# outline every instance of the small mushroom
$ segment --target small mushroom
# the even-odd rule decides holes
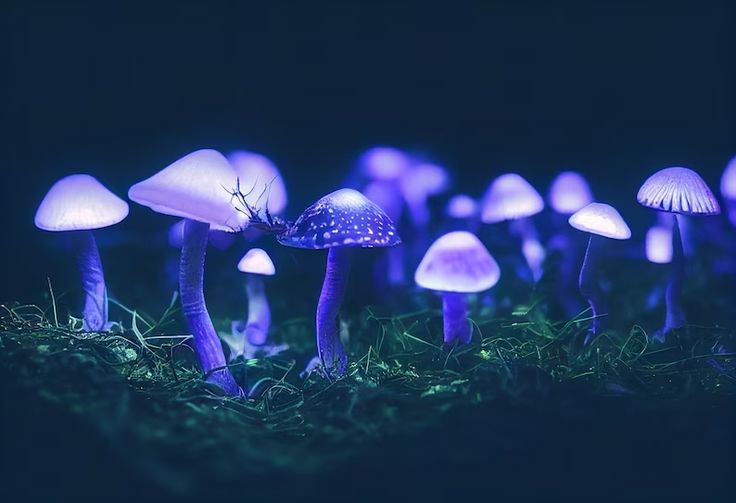
[[[478,225],[479,207],[478,201],[466,194],[456,194],[450,198],[445,209],[446,216],[450,219],[453,230],[465,230],[472,232],[476,230]]]
[[[347,369],[347,356],[339,337],[337,318],[347,285],[353,247],[390,247],[400,244],[401,240],[392,222],[383,210],[360,193],[351,189],[340,189],[325,196],[306,209],[285,233],[278,236],[278,241],[285,246],[308,249],[328,249],[326,270],[316,315],[317,348],[322,365],[328,374],[343,375]]]
[[[128,204],[110,191],[92,176],[85,174],[74,174],[60,179],[53,185],[45,196],[36,212],[34,222],[39,229],[55,232],[69,232],[73,237],[82,286],[85,293],[83,316],[83,329],[90,331],[100,331],[108,329],[108,299],[102,264],[93,231],[116,224],[125,219],[129,211]]]
[[[467,294],[488,290],[496,284],[501,276],[499,266],[485,247],[475,235],[466,231],[453,231],[442,236],[430,246],[416,270],[415,281],[418,286],[441,293],[443,301],[444,341],[447,345],[456,340],[463,344],[471,342],[472,330],[467,318]]]
[[[260,346],[266,344],[271,322],[271,314],[263,280],[263,276],[273,276],[276,272],[275,267],[267,252],[259,248],[252,248],[242,257],[237,266],[238,270],[246,274],[246,290],[248,301],[248,317],[242,334],[250,344]]]
[[[685,273],[685,261],[679,223],[677,214],[702,216],[720,214],[720,208],[715,197],[703,179],[695,171],[681,167],[672,167],[660,170],[648,178],[641,187],[637,195],[638,202],[646,207],[661,211],[672,213],[672,269],[671,278],[666,291],[666,318],[664,328],[653,336],[655,340],[663,341],[668,333],[674,329],[684,326],[686,317],[682,305],[681,294]]]
[[[205,256],[209,229],[232,231],[239,229],[246,223],[243,214],[238,212],[231,202],[231,192],[237,185],[237,176],[225,157],[215,150],[203,149],[188,154],[149,178],[133,185],[127,193],[130,199],[159,213],[185,218],[179,273],[179,285],[182,308],[193,336],[195,351],[208,382],[217,385],[230,395],[237,395],[242,392],[227,366],[222,346],[213,325],[206,307],[203,290]]]
[[[545,252],[538,239],[536,230],[530,217],[542,211],[544,207],[544,201],[537,191],[520,175],[513,173],[506,173],[493,180],[483,197],[481,213],[481,219],[483,223],[497,223],[506,220],[510,221],[509,227],[512,233],[520,238],[522,242],[522,252],[532,273],[534,283],[541,278]]]
[[[736,228],[736,157],[733,157],[729,162],[723,172],[720,182],[720,190],[726,204],[729,219],[732,225]]]
[[[590,234],[579,277],[579,286],[581,294],[586,298],[592,311],[592,323],[589,334],[585,339],[584,344],[588,343],[594,336],[598,335],[602,325],[601,316],[605,315],[605,307],[603,296],[599,286],[595,270],[598,268],[597,263],[601,251],[595,251],[596,245],[599,240],[594,236],[601,236],[612,239],[621,240],[628,240],[631,236],[630,229],[617,210],[608,204],[598,203],[591,203],[570,216],[569,222],[572,227]]]
[[[548,198],[550,205],[555,212],[564,215],[570,215],[581,209],[594,201],[592,193],[589,185],[585,178],[579,173],[572,171],[565,171],[558,174],[553,181],[550,187]]]

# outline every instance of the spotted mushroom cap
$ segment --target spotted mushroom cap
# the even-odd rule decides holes
[[[481,220],[485,223],[495,223],[503,221],[529,217],[540,212],[544,209],[544,202],[541,196],[527,180],[515,173],[508,173],[499,176],[491,183],[483,197],[481,213]]]
[[[34,223],[40,229],[50,231],[67,231],[90,230],[111,226],[123,220],[128,215],[129,209],[126,202],[111,192],[95,178],[86,174],[77,174],[67,176],[57,181],[50,189],[42,201],[35,215]]]
[[[628,239],[632,236],[630,229],[617,210],[608,204],[594,202],[586,206],[575,213],[568,220],[570,225],[579,230],[590,233],[613,239],[624,240]]]
[[[360,193],[352,189],[343,188],[326,195],[305,210],[287,232],[277,238],[281,244],[292,247],[311,249],[324,249],[334,247],[388,247],[400,244],[401,240],[393,223],[383,210]]]
[[[720,213],[720,207],[714,195],[705,182],[696,172],[687,168],[679,167],[671,167],[660,170],[649,177],[641,187],[637,195],[638,202],[644,206],[657,210],[688,215],[715,215]]]
[[[565,171],[558,174],[553,181],[551,185],[548,197],[549,202],[554,211],[561,214],[569,215],[575,212],[594,201],[592,193],[589,184],[581,174],[573,171]]]
[[[721,193],[724,199],[729,200],[736,200],[736,156],[730,160],[725,169],[721,178],[720,187]]]
[[[237,266],[238,270],[245,273],[255,274],[269,276],[273,276],[276,272],[275,267],[270,257],[263,249],[257,248],[252,248],[242,257]]]
[[[426,252],[415,273],[415,282],[420,287],[436,291],[463,293],[473,293],[486,290],[494,286],[500,278],[500,268],[486,248],[474,234],[466,231],[455,231],[446,234],[437,239]]]

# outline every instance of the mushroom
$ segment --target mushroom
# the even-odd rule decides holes
[[[628,240],[631,236],[630,229],[617,210],[608,204],[594,202],[582,208],[569,217],[569,223],[572,227],[590,234],[585,254],[580,271],[579,280],[580,293],[586,298],[592,311],[592,324],[590,328],[590,334],[585,338],[584,345],[600,332],[602,324],[601,316],[605,314],[604,299],[598,283],[595,271],[598,267],[597,263],[599,252],[594,249],[599,240],[595,238],[596,235],[618,240]]]
[[[225,250],[233,243],[235,234],[232,232],[210,229],[208,236],[208,243],[218,250]],[[167,235],[167,240],[169,245],[174,248],[180,249],[182,247],[184,227],[186,219],[181,219],[170,226]]]
[[[724,170],[720,182],[720,190],[726,204],[729,219],[732,225],[736,227],[736,157],[733,157],[729,162]]]
[[[35,215],[34,223],[39,229],[55,232],[70,232],[73,238],[82,285],[85,295],[83,314],[83,329],[89,331],[100,331],[108,329],[108,299],[102,264],[95,238],[92,231],[119,223],[128,215],[129,208],[126,202],[111,192],[96,179],[89,174],[73,174],[58,180],[50,189],[41,202]]]
[[[554,211],[562,215],[570,215],[593,202],[593,196],[589,185],[585,178],[579,173],[572,171],[563,171],[556,176],[550,187],[548,198],[550,205]]]
[[[681,299],[682,284],[685,274],[685,263],[682,240],[677,215],[715,215],[720,213],[720,207],[715,197],[703,179],[695,171],[682,167],[671,167],[660,170],[648,178],[638,191],[637,198],[638,202],[646,207],[661,211],[672,213],[672,269],[671,278],[666,291],[666,316],[664,328],[652,337],[656,340],[663,342],[667,334],[674,329],[685,326],[685,315]]]
[[[445,209],[446,216],[450,219],[454,228],[460,228],[457,230],[466,230],[472,232],[477,229],[477,220],[479,213],[479,203],[473,198],[466,194],[455,194],[448,202]]]
[[[244,329],[238,330],[240,323],[233,323],[233,332],[245,337],[250,344],[260,346],[266,344],[271,322],[271,314],[262,276],[272,276],[276,273],[274,265],[267,252],[259,248],[252,248],[242,257],[237,266],[238,270],[246,274],[246,290],[248,301],[248,317]]]
[[[318,355],[327,374],[343,375],[347,368],[347,356],[339,338],[337,318],[347,285],[353,247],[390,247],[400,244],[401,240],[392,222],[382,209],[354,189],[340,189],[325,196],[306,209],[286,232],[278,236],[278,241],[285,246],[308,249],[328,249],[328,254],[325,275],[316,315],[316,327]]]
[[[522,252],[532,273],[534,282],[538,281],[542,274],[542,264],[545,258],[545,252],[538,240],[536,230],[530,217],[542,211],[544,207],[544,201],[537,191],[520,175],[513,173],[506,173],[493,180],[483,197],[481,213],[481,219],[483,223],[497,223],[508,219],[511,233],[519,237],[522,242]]]
[[[132,186],[127,193],[130,199],[159,213],[185,218],[179,273],[179,285],[182,308],[193,336],[195,351],[208,382],[215,384],[231,395],[239,395],[241,391],[226,364],[223,349],[207,310],[203,292],[203,281],[206,247],[210,228],[227,231],[239,229],[245,223],[244,217],[231,203],[231,191],[237,184],[237,176],[225,157],[215,150],[203,149],[188,154],[151,177]]]
[[[466,231],[454,231],[441,236],[430,246],[415,272],[415,281],[418,286],[441,293],[443,301],[443,323],[444,343],[449,344],[456,340],[463,344],[471,342],[472,330],[467,318],[467,295],[487,290],[494,286],[500,278],[499,266],[485,247],[475,235]]]
[[[449,183],[449,177],[447,171],[444,167],[435,164],[421,163],[413,166],[402,175],[400,182],[403,195],[407,205],[412,222],[421,238],[426,229],[431,217],[427,202],[429,197],[437,195],[447,190]]]

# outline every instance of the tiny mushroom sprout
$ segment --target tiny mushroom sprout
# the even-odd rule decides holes
[[[720,183],[720,191],[725,201],[729,219],[732,225],[736,227],[736,155],[729,162],[723,172]]]
[[[532,273],[534,282],[538,281],[542,274],[542,264],[545,258],[545,252],[538,239],[536,231],[530,217],[544,210],[544,201],[538,192],[520,175],[513,173],[506,173],[493,180],[483,197],[481,212],[481,220],[485,223],[497,223],[506,220],[510,221],[510,230],[522,240],[522,252]]]
[[[35,215],[35,224],[39,229],[55,232],[70,232],[74,241],[82,286],[85,293],[83,316],[83,329],[90,331],[102,331],[108,328],[108,299],[102,264],[95,238],[92,231],[119,223],[128,215],[129,208],[126,202],[111,192],[96,179],[88,174],[74,174],[58,180],[44,197]]]
[[[278,236],[278,241],[285,246],[308,249],[328,249],[326,270],[316,315],[317,346],[319,357],[327,374],[343,375],[347,369],[347,356],[339,338],[337,319],[347,285],[353,247],[390,247],[400,244],[401,240],[392,222],[382,209],[354,189],[340,189],[323,197],[305,210],[288,230]]]
[[[581,209],[594,201],[592,193],[589,184],[581,174],[573,171],[565,171],[558,174],[553,181],[549,191],[548,198],[550,205],[555,212],[564,215],[570,215]]]
[[[266,343],[271,323],[271,314],[262,276],[273,276],[276,272],[275,267],[267,252],[259,248],[252,248],[242,257],[237,266],[238,270],[246,274],[246,291],[248,299],[248,316],[243,335],[251,345],[261,346]]]
[[[420,287],[439,292],[443,300],[444,342],[448,344],[456,340],[463,344],[468,344],[472,336],[472,328],[467,318],[467,295],[491,289],[500,279],[499,266],[485,247],[475,235],[466,231],[453,231],[440,237],[430,246],[415,272],[415,282]]]
[[[203,292],[204,264],[209,228],[227,231],[240,229],[247,222],[243,214],[237,211],[231,201],[232,191],[237,183],[237,175],[225,157],[215,150],[203,149],[190,153],[147,179],[132,186],[127,193],[130,199],[159,213],[185,218],[179,270],[179,286],[182,308],[193,336],[195,351],[208,381],[220,387],[228,394],[237,395],[242,392],[226,365],[223,349],[207,310]]]
[[[685,262],[680,228],[677,214],[699,216],[716,215],[720,213],[720,207],[715,197],[703,179],[695,171],[681,167],[671,167],[660,170],[648,178],[641,187],[637,195],[638,202],[646,207],[673,214],[672,235],[672,269],[671,278],[666,291],[666,319],[664,328],[653,336],[657,340],[662,342],[670,331],[684,326],[686,317],[681,299],[682,284],[685,276]]]
[[[580,293],[587,299],[592,311],[592,323],[589,336],[584,340],[586,344],[599,333],[602,323],[600,316],[604,315],[604,300],[599,285],[596,271],[599,252],[594,250],[597,240],[594,236],[601,236],[612,239],[621,240],[628,240],[631,236],[630,229],[617,210],[610,205],[593,202],[581,209],[570,216],[569,222],[572,227],[590,234],[586,251],[580,271],[579,280]]]

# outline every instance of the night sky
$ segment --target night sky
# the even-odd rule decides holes
[[[187,2],[146,4],[4,1],[0,7],[1,188],[4,260],[0,261],[0,300],[33,300],[46,283],[49,236],[33,227],[33,214],[45,191],[57,178],[73,172],[90,172],[122,197],[132,183],[148,176],[189,151],[205,146],[220,149],[248,148],[268,155],[281,167],[291,192],[290,217],[320,196],[340,186],[360,149],[381,142],[424,152],[453,169],[456,189],[479,195],[493,176],[508,170],[520,171],[544,191],[556,170],[577,169],[589,175],[598,198],[620,205],[631,219],[651,217],[634,203],[637,187],[651,172],[668,165],[686,165],[699,171],[715,190],[724,163],[736,152],[734,116],[734,8],[727,2],[588,2],[447,2],[444,7],[418,2]],[[124,231],[165,226],[169,222],[131,204],[131,217],[121,226]]]

